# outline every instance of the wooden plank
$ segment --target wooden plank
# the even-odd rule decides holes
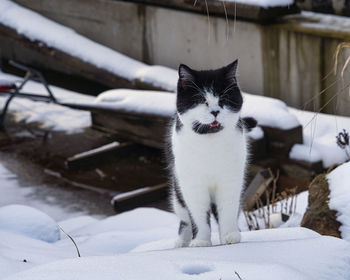
[[[273,180],[273,176],[269,170],[265,169],[256,174],[256,175],[247,188],[244,192],[243,197],[243,209],[246,211],[250,211],[254,206],[256,202],[261,196],[265,191],[269,185]]]
[[[281,6],[266,8],[258,6],[225,1],[207,0],[166,0],[168,1],[160,0],[127,0],[127,2],[132,2],[163,7],[168,8],[177,9],[199,13],[207,15],[209,10],[209,15],[225,17],[227,13],[228,18],[235,18],[256,21],[260,21],[264,22],[272,20],[288,14],[298,13],[300,11],[295,4],[288,6]]]
[[[10,59],[29,65],[42,71],[51,70],[61,73],[85,78],[111,88],[126,88],[137,89],[160,90],[167,90],[164,88],[158,87],[146,82],[142,82],[137,79],[131,80],[122,77],[80,59],[55,48],[47,46],[45,43],[38,41],[32,41],[20,34],[15,30],[1,24],[0,25],[0,46],[2,59]]]
[[[294,144],[303,144],[303,137],[302,139],[303,132],[302,127],[300,125],[294,128],[285,130],[277,128],[262,126],[266,139],[267,143],[267,147],[268,153],[270,153],[277,157],[288,157],[290,150]]]
[[[99,158],[103,157],[118,149],[129,146],[132,144],[130,142],[120,143],[115,141],[115,142],[110,143],[94,149],[80,153],[68,158],[65,163],[66,166],[70,169],[72,169],[82,167],[88,165],[93,161],[94,161]]]
[[[158,116],[150,116],[135,114],[127,114],[122,112],[118,112],[105,112],[101,113],[91,112],[93,127],[97,128],[102,127],[110,131],[119,136],[132,141],[156,148],[164,148],[164,141],[168,126],[169,126],[170,118]]]
[[[128,192],[119,194],[114,197],[111,202],[116,212],[119,212],[128,210],[163,199],[167,197],[168,193],[168,183],[163,183],[165,184],[161,184],[154,186],[141,188]]]

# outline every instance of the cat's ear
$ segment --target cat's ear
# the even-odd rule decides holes
[[[179,72],[179,81],[183,82],[182,83],[190,81],[193,81],[194,77],[193,74],[193,70],[189,67],[183,64],[182,63],[179,67],[178,74]]]
[[[226,79],[232,82],[234,82],[236,81],[236,77],[238,65],[238,59],[235,60],[235,61],[225,67],[225,75]]]

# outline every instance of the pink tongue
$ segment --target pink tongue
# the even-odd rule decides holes
[[[219,123],[216,121],[215,121],[211,123],[210,126],[211,127],[215,127],[219,126]]]

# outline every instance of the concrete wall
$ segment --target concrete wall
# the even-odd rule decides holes
[[[350,19],[333,17],[327,19],[319,15],[307,14],[300,16],[292,16],[280,23],[265,25],[250,22],[229,20],[228,25],[224,18],[211,16],[209,25],[207,16],[182,11],[113,0],[15,0],[20,4],[33,9],[52,19],[75,29],[80,33],[94,40],[132,57],[151,64],[162,64],[176,69],[180,62],[201,69],[222,66],[239,57],[239,79],[242,89],[248,92],[281,98],[291,106],[313,110],[321,109],[333,96],[338,95],[323,109],[327,112],[350,115],[350,99],[347,91],[341,92],[342,84],[339,76],[327,75],[332,71],[336,46],[341,42],[350,38]],[[350,54],[345,51],[340,57],[340,65]],[[321,95],[320,92],[337,80],[337,82]],[[349,70],[345,72],[345,78],[350,78]]]

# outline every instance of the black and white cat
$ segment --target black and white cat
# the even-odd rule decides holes
[[[227,66],[216,70],[196,71],[185,65],[180,65],[177,98],[177,112],[170,133],[170,167],[172,171],[172,202],[174,211],[180,219],[179,237],[175,245],[177,247],[191,246],[195,247],[211,245],[210,213],[214,214],[219,225],[220,237],[221,244],[231,244],[240,242],[241,237],[237,224],[241,194],[244,182],[246,165],[248,153],[245,133],[244,122],[240,117],[240,112],[243,100],[236,78],[236,73],[238,62],[237,60]]]

